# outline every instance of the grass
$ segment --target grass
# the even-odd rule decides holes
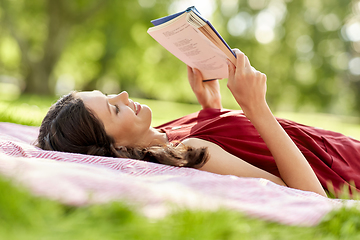
[[[215,212],[193,211],[182,210],[159,220],[149,219],[138,213],[136,209],[121,202],[116,202],[100,205],[81,207],[75,207],[67,206],[51,200],[33,196],[20,186],[17,186],[0,176],[0,239],[141,239],[240,239],[304,239],[360,239],[360,216],[358,210],[353,208],[340,210],[330,213],[317,227],[308,227],[288,226],[247,217],[239,213],[226,210],[220,210]],[[34,96],[22,96],[17,99],[0,99],[0,121],[6,121],[29,125],[39,125],[48,108],[57,99]],[[308,124],[338,131],[355,136],[360,139],[358,119],[321,114],[313,114],[287,113],[277,113],[277,115]],[[151,106],[154,117],[153,126],[201,109],[198,105],[193,105],[138,99],[133,99]]]

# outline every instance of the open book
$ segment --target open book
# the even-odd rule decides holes
[[[192,67],[200,70],[205,80],[228,78],[228,67],[226,61],[228,59],[235,64],[235,55],[229,46],[211,24],[210,22],[202,17],[195,7],[190,7],[186,10],[175,14],[151,21],[154,25],[154,27],[149,28],[147,32],[158,42],[170,52],[186,64]]]

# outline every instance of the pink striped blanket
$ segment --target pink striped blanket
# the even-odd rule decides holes
[[[174,210],[184,209],[213,210],[223,208],[241,212],[249,216],[291,225],[312,226],[318,224],[325,215],[335,208],[341,207],[343,202],[326,198],[311,192],[302,191],[280,186],[263,179],[218,175],[194,169],[174,167],[134,160],[84,155],[41,150],[33,145],[38,133],[38,128],[8,123],[0,123],[0,174],[24,185],[34,194],[57,200],[67,204],[78,206],[89,204],[103,203],[120,200],[138,206],[143,213],[150,217],[160,217]]]

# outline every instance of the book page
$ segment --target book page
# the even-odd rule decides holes
[[[208,79],[219,79],[228,77],[228,67],[226,63],[227,55],[223,52],[198,29],[187,22],[187,13],[185,13],[175,19],[171,20],[171,24],[159,25],[155,27],[149,28],[148,33],[157,41],[170,52],[186,64],[192,67],[200,70],[205,80]]]
[[[236,58],[234,54],[230,48],[225,41],[212,25],[209,21],[205,19],[192,10],[188,15],[187,17],[187,21],[191,24],[197,28],[211,41],[223,52],[227,55],[230,61],[234,64],[236,64]]]
[[[202,27],[198,28],[208,39],[214,43],[214,45],[218,47],[221,51],[225,53],[231,62],[235,65],[236,63],[236,59],[232,52],[230,52],[230,51],[227,47],[222,41],[213,31],[210,27],[209,25],[205,25]]]

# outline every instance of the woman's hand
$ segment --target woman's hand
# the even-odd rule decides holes
[[[229,69],[228,86],[234,97],[248,118],[249,118],[256,113],[254,111],[260,110],[263,107],[267,108],[267,105],[265,97],[266,93],[266,75],[257,70],[251,66],[248,57],[238,49],[233,49],[237,57],[235,66],[228,60]]]
[[[188,79],[191,87],[196,96],[198,101],[202,107],[204,109],[209,108],[213,108],[222,109],[221,100],[220,88],[218,80],[214,80],[205,82],[203,82],[203,77],[201,73],[198,69],[194,69],[188,66],[187,67],[188,75]]]

